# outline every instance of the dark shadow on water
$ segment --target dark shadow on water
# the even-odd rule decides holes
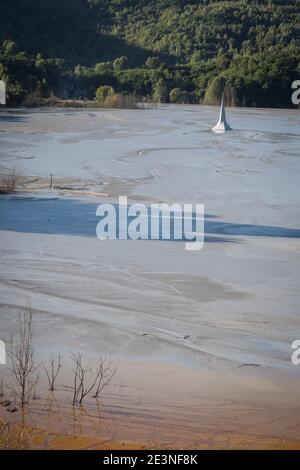
[[[30,233],[59,234],[77,236],[96,237],[96,226],[100,219],[96,214],[97,203],[88,203],[69,199],[25,198],[0,196],[0,230]],[[241,242],[241,236],[269,237],[300,238],[300,229],[271,226],[248,224],[242,224],[213,220],[216,216],[209,214],[205,216],[205,242]]]
[[[12,123],[17,122],[24,122],[28,119],[26,116],[22,116],[13,114],[1,114],[0,112],[0,122]]]

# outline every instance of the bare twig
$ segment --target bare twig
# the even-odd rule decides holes
[[[90,385],[87,385],[87,375],[91,376],[92,372],[90,368],[84,365],[82,360],[82,356],[79,352],[72,354],[72,359],[76,367],[73,370],[74,377],[73,382],[73,402],[72,400],[73,407],[77,403],[80,405],[82,405],[83,400],[87,397],[94,388],[99,379],[100,373],[100,369],[97,369],[95,377],[90,383]]]
[[[55,383],[60,370],[62,366],[61,357],[59,353],[56,360],[52,353],[49,359],[49,364],[50,362],[49,371],[45,365],[43,367],[45,371],[49,385],[49,389],[50,391],[54,391],[55,387]]]
[[[100,356],[99,360],[99,364],[97,370],[98,379],[96,387],[96,391],[93,397],[96,398],[100,395],[103,389],[110,383],[116,372],[115,368],[113,368],[113,363],[109,360]]]
[[[38,378],[35,374],[38,366],[35,362],[32,341],[33,337],[32,322],[32,313],[30,308],[24,313],[19,315],[18,333],[17,334],[18,338],[15,342],[13,335],[11,337],[9,355],[11,362],[11,371],[15,380],[16,387],[11,387],[12,392],[17,395],[20,402],[21,407],[23,407],[31,400],[33,391],[37,384]]]

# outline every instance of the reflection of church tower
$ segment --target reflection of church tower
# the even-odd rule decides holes
[[[222,99],[221,104],[220,115],[218,123],[214,126],[212,130],[218,132],[224,132],[232,129],[229,125],[226,120],[225,108],[224,101],[224,94],[222,94]]]

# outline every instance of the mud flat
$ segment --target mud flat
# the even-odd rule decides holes
[[[49,429],[60,436],[81,434],[74,424],[68,389],[71,382],[71,351],[80,350],[92,365],[99,354],[107,354],[114,362],[118,371],[101,401],[101,420],[94,400],[87,400],[85,418],[81,418],[81,433],[91,438],[118,443],[125,441],[148,447],[258,447],[298,446],[300,435],[300,368],[291,363],[291,342],[300,338],[299,295],[300,256],[299,191],[299,115],[298,111],[229,109],[228,117],[235,132],[215,136],[210,130],[218,113],[214,107],[182,106],[163,106],[154,110],[6,110],[0,112],[0,173],[6,173],[15,167],[22,176],[22,186],[17,193],[0,197],[0,323],[1,339],[7,339],[16,326],[18,313],[31,304],[34,319],[36,356],[43,363],[51,352],[60,351],[64,360],[64,369],[50,419],[46,385],[41,378],[39,397],[32,405],[26,423],[29,429]],[[97,240],[95,234],[97,205],[104,201],[117,202],[118,195],[127,195],[129,201],[144,201],[147,205],[154,201],[205,203],[205,248],[198,252],[186,252],[182,242],[168,241]],[[1,417],[15,426],[19,426],[19,415],[8,413],[3,407]],[[51,173],[54,184],[49,188]]]

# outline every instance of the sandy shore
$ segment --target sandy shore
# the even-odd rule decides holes
[[[35,450],[39,449],[50,450],[116,450],[145,449],[150,450],[187,448],[201,450],[296,450],[300,448],[300,441],[296,440],[289,440],[241,434],[207,432],[199,433],[194,438],[194,446],[190,445],[190,440],[186,439],[182,436],[180,442],[175,440],[161,447],[158,443],[145,442],[133,442],[126,440],[118,441],[114,441],[110,439],[102,440],[96,437],[87,435],[75,435],[49,431],[44,429],[22,426],[20,424],[10,425],[0,420],[0,447],[4,449],[27,450]]]

